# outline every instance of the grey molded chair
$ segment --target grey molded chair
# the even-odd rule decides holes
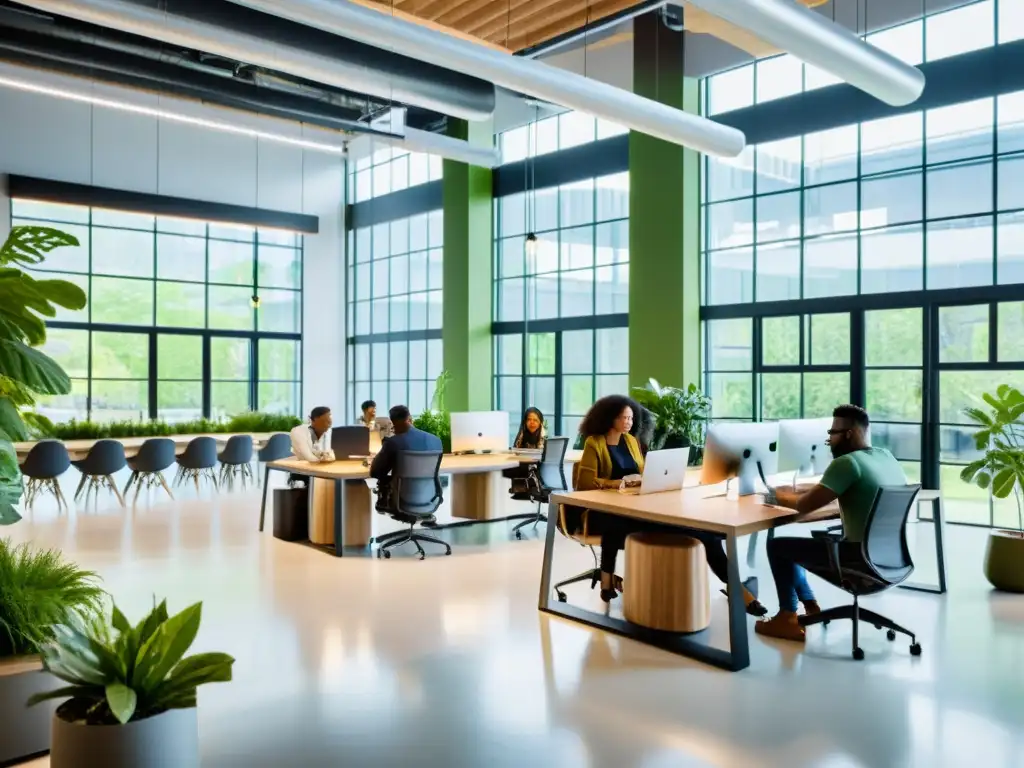
[[[134,482],[136,489],[133,504],[137,501],[140,490],[144,483],[148,489],[160,485],[173,501],[174,497],[162,472],[175,464],[176,450],[174,441],[168,438],[153,438],[145,441],[135,456],[127,459],[128,466],[132,471],[123,493],[126,498],[130,488]]]
[[[106,486],[113,492],[121,506],[125,506],[124,499],[112,476],[125,467],[127,462],[123,445],[119,441],[111,439],[102,439],[95,442],[84,459],[71,463],[83,473],[75,495],[76,502],[85,488],[85,501],[88,502],[89,493],[94,492],[94,500],[101,486]]]
[[[531,501],[537,503],[537,510],[516,525],[513,530],[518,540],[522,538],[521,528],[531,524],[535,529],[538,523],[548,520],[543,513],[544,506],[548,504],[551,492],[568,490],[564,470],[564,462],[569,440],[565,436],[546,439],[540,461],[534,469],[538,485],[531,484],[529,490]]]
[[[262,484],[262,474],[260,465],[286,458],[292,455],[291,448],[291,441],[289,433],[276,433],[271,435],[265,444],[256,454],[257,462],[257,484]]]
[[[854,604],[828,609],[809,617],[800,616],[801,626],[826,625],[832,620],[847,619],[853,621],[852,654],[855,660],[862,660],[865,654],[858,644],[858,627],[860,619],[874,624],[877,629],[886,627],[889,641],[895,640],[897,632],[909,636],[911,640],[910,653],[916,656],[921,655],[921,647],[913,633],[884,616],[859,607],[859,598],[886,590],[906,580],[915,569],[906,540],[906,521],[921,485],[882,487],[877,493],[866,523],[864,539],[859,548],[859,557],[849,557],[850,544],[841,555],[842,540],[839,535],[826,538],[830,544],[829,567],[806,569],[853,596]]]
[[[412,541],[417,548],[421,560],[425,558],[425,553],[419,542],[434,543],[445,547],[447,556],[451,554],[451,546],[440,539],[413,531],[416,523],[432,522],[436,511],[440,506],[443,500],[439,471],[443,455],[441,451],[402,451],[397,454],[395,467],[392,473],[389,499],[391,504],[383,511],[397,521],[408,524],[409,529],[377,537],[378,557],[390,558],[390,548]]]
[[[200,478],[205,478],[211,481],[215,490],[219,490],[217,479],[214,472],[218,458],[216,440],[208,436],[199,436],[191,440],[187,445],[183,454],[176,457],[178,468],[174,482],[175,487],[190,479],[194,481],[197,493],[200,488]]]
[[[223,451],[217,456],[221,464],[220,477],[220,483],[232,488],[235,477],[239,477],[244,490],[247,477],[251,481],[253,480],[251,466],[253,455],[253,441],[250,435],[234,435],[228,439]]]
[[[71,464],[68,452],[64,444],[56,440],[44,440],[37,443],[30,451],[21,465],[21,471],[26,480],[24,503],[27,510],[31,510],[39,493],[46,490],[52,493],[58,502],[58,509],[68,510],[68,505],[59,485],[59,477],[70,468]]]

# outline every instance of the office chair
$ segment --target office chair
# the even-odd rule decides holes
[[[211,481],[215,490],[220,490],[214,471],[218,458],[216,440],[211,436],[199,436],[191,440],[187,445],[183,454],[176,457],[178,468],[174,481],[175,487],[192,478],[198,494],[200,487],[200,478],[204,477]]]
[[[560,533],[570,540],[590,549],[594,562],[594,567],[575,576],[557,583],[554,587],[557,598],[560,602],[566,602],[567,596],[562,588],[571,584],[587,581],[591,582],[590,587],[592,591],[600,582],[600,573],[599,562],[596,548],[600,545],[601,539],[600,535],[588,535],[586,528],[586,520],[584,516],[584,526],[582,531],[569,531],[567,525],[565,511],[565,505],[559,505],[558,518],[556,525]],[[572,472],[573,489],[577,487],[578,471],[578,464],[574,464]]]
[[[30,451],[21,465],[21,473],[27,480],[25,487],[25,509],[31,510],[39,493],[44,490],[51,491],[58,503],[58,511],[69,509],[59,484],[59,477],[68,470],[71,464],[68,452],[64,444],[56,440],[44,440],[37,443]]]
[[[230,488],[233,487],[234,478],[239,476],[244,491],[246,479],[252,480],[251,462],[253,455],[253,441],[251,435],[234,435],[228,439],[223,451],[219,453],[218,458],[221,464],[220,477],[220,483]]]
[[[800,624],[805,627],[820,623],[826,625],[835,619],[849,619],[853,622],[852,649],[853,658],[858,661],[864,659],[864,653],[858,644],[858,626],[860,619],[874,624],[877,629],[887,628],[887,640],[894,641],[897,632],[909,636],[911,640],[910,653],[918,657],[922,651],[914,633],[893,622],[888,618],[859,606],[859,598],[886,590],[906,580],[915,568],[906,542],[906,527],[907,519],[917,494],[922,486],[917,485],[883,487],[879,489],[867,521],[859,562],[840,562],[838,536],[829,537],[829,566],[821,569],[807,569],[853,596],[854,604],[828,609],[809,617],[800,616]]]
[[[148,489],[160,485],[173,501],[174,497],[162,473],[175,463],[176,449],[174,441],[168,438],[154,438],[145,440],[136,456],[127,459],[128,466],[132,471],[122,495],[127,496],[128,492],[134,481],[136,488],[133,504],[137,501],[143,482]]]
[[[513,530],[517,539],[522,539],[521,528],[532,524],[534,528],[541,522],[546,522],[547,518],[543,515],[543,506],[549,503],[550,492],[568,490],[564,473],[564,461],[568,446],[568,438],[559,437],[546,440],[540,461],[533,469],[533,473],[528,484],[530,500],[537,503],[537,510],[516,525]]]
[[[261,485],[262,481],[262,476],[261,465],[286,458],[292,455],[290,435],[287,433],[275,433],[269,437],[267,441],[261,449],[256,453],[257,465],[257,486]]]
[[[409,525],[409,529],[376,537],[378,557],[391,558],[390,548],[412,541],[416,547],[422,561],[426,555],[419,542],[429,542],[444,546],[446,556],[451,554],[451,546],[440,539],[421,533],[414,532],[415,524],[434,520],[434,514],[443,501],[439,470],[443,455],[441,451],[402,451],[397,454],[395,467],[392,473],[388,508],[380,510],[398,521]]]
[[[125,507],[124,499],[112,476],[127,465],[123,444],[118,441],[110,439],[102,439],[95,442],[84,459],[71,463],[83,473],[74,497],[76,502],[85,487],[85,501],[88,502],[89,493],[94,492],[94,500],[98,495],[98,491],[101,486],[106,486],[113,492],[121,506]]]

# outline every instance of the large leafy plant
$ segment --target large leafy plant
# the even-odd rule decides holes
[[[33,696],[30,705],[51,699],[68,699],[57,711],[64,719],[89,725],[117,725],[152,717],[172,709],[196,707],[198,686],[209,683],[231,681],[234,659],[225,653],[202,653],[184,657],[197,635],[201,620],[201,603],[197,603],[169,618],[165,600],[133,627],[119,609],[113,605],[110,624],[99,613],[87,618],[77,618],[56,628],[54,641],[42,648],[44,667],[68,686]]]
[[[991,488],[992,495],[1001,499],[1014,495],[1018,511],[1018,533],[1024,536],[1024,446],[1024,393],[1009,385],[1000,385],[995,394],[985,393],[981,399],[988,408],[978,407],[967,408],[964,412],[971,422],[979,427],[974,436],[976,448],[984,453],[983,457],[967,465],[961,472],[961,479],[984,489]]]
[[[53,639],[53,628],[65,622],[71,613],[90,613],[99,608],[103,593],[98,585],[96,575],[63,560],[57,550],[32,550],[25,544],[15,545],[8,539],[1,539],[0,544],[0,657],[36,654],[41,646]]]
[[[633,395],[635,400],[654,415],[656,422],[654,436],[650,449],[655,450],[662,448],[670,438],[692,446],[691,461],[699,460],[699,448],[703,445],[706,425],[709,418],[711,401],[696,385],[691,383],[684,389],[672,387],[662,387],[655,379],[650,379],[646,386],[634,388]]]
[[[418,429],[435,435],[441,439],[443,448],[446,453],[451,451],[450,413],[447,406],[447,392],[451,377],[449,371],[442,371],[436,380],[434,392],[429,409],[425,411],[414,419],[414,426]]]
[[[42,262],[48,253],[59,247],[79,245],[73,236],[48,227],[20,226],[14,227],[0,250],[0,524],[9,524],[21,519],[15,508],[22,492],[22,483],[16,455],[12,442],[29,439],[30,432],[20,410],[33,404],[36,396],[68,394],[71,389],[70,379],[56,362],[36,348],[46,341],[45,318],[56,316],[56,305],[73,310],[82,309],[86,303],[85,293],[76,285],[63,280],[35,279],[22,270],[19,265],[35,266]]]

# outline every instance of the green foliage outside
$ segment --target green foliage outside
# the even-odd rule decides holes
[[[436,380],[434,392],[429,409],[413,419],[414,426],[418,429],[435,435],[441,439],[444,453],[449,453],[451,449],[450,411],[447,406],[447,391],[451,378],[449,371],[443,371]]]
[[[33,551],[25,544],[15,545],[8,539],[1,539],[0,544],[0,658],[37,653],[42,645],[53,640],[53,627],[67,621],[71,613],[88,613],[98,609],[103,595],[95,575],[63,560],[58,550]]]
[[[960,473],[961,479],[982,489],[989,489],[997,499],[1006,499],[1013,493],[1017,506],[1018,520],[1017,530],[1024,533],[1024,439],[1024,396],[1020,389],[1005,384],[998,387],[995,394],[985,393],[981,398],[989,408],[972,407],[965,410],[965,416],[979,428],[974,434],[976,449],[985,452],[983,457],[967,465]]]
[[[636,401],[654,415],[656,422],[654,436],[650,449],[655,450],[663,448],[668,440],[691,446],[690,464],[700,464],[706,426],[711,408],[710,398],[703,394],[693,382],[684,389],[672,387],[663,387],[652,378],[645,387],[634,387],[633,396]]]
[[[196,707],[197,686],[209,683],[231,681],[234,658],[224,653],[202,653],[184,657],[197,635],[201,620],[201,603],[196,603],[171,618],[163,601],[133,627],[117,607],[113,606],[110,622],[98,614],[87,617],[72,616],[70,621],[56,628],[53,641],[42,647],[42,655],[45,668],[68,685],[31,697],[30,704],[52,699],[67,699],[58,710],[64,719],[89,725],[119,725],[152,717],[170,710]]]
[[[31,226],[14,227],[0,250],[0,524],[12,524],[21,518],[14,506],[20,499],[23,487],[16,454],[11,443],[30,437],[29,426],[21,414],[21,409],[32,406],[38,396],[61,395],[71,392],[71,381],[60,365],[37,348],[47,340],[44,318],[54,318],[58,306],[74,310],[84,308],[87,297],[78,286],[64,280],[35,280],[17,265],[38,265],[55,248],[79,245],[76,238],[52,228]]]
[[[157,420],[151,421],[119,421],[101,424],[88,421],[72,420],[44,426],[38,431],[40,437],[64,440],[139,437],[152,437],[197,434],[253,433],[287,432],[303,422],[295,416],[254,412],[245,412],[234,416],[226,421],[203,419],[172,423]]]

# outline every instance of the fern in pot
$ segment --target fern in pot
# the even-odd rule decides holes
[[[1024,593],[1024,392],[1005,384],[998,387],[995,393],[985,393],[981,399],[985,407],[971,407],[963,412],[978,429],[974,435],[976,449],[984,452],[983,457],[967,465],[961,472],[961,480],[989,490],[996,499],[1014,498],[1017,511],[1017,529],[990,530],[984,565],[985,576],[995,588],[1006,591]]]
[[[8,538],[0,541],[0,711],[5,713],[3,726],[0,730],[0,766],[46,752],[50,745],[50,720],[53,708],[26,709],[25,702],[30,696],[53,687],[58,681],[44,671],[38,654],[41,647],[53,639],[54,627],[67,621],[71,614],[96,611],[103,596],[96,575],[64,560],[59,551],[34,549],[25,544],[15,544]]]
[[[99,614],[75,619],[56,629],[53,641],[42,648],[44,667],[67,685],[33,696],[29,704],[63,699],[52,719],[51,768],[149,768],[156,766],[195,768],[199,765],[197,689],[202,684],[231,681],[234,658],[224,653],[206,653],[184,656],[197,636],[201,619],[201,602],[170,617],[164,600],[134,627],[114,605],[109,619]]]

